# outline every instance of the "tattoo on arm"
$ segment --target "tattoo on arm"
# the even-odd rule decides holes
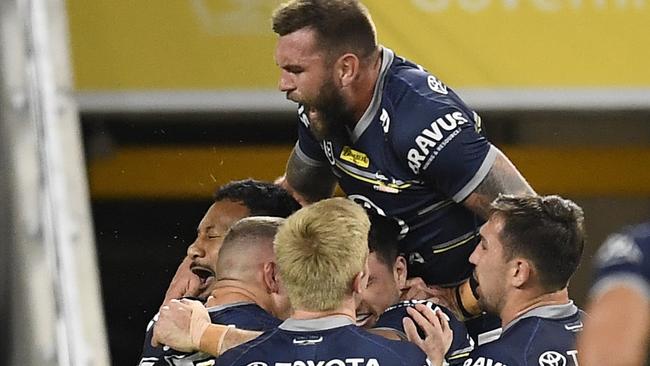
[[[294,149],[290,155],[286,170],[286,180],[290,187],[304,198],[308,202],[315,202],[321,199],[327,198],[333,195],[336,182],[336,178],[332,172],[330,167],[326,165],[322,166],[313,166],[306,163],[298,157]]]
[[[508,158],[501,152],[501,151],[497,151],[497,156],[493,165],[484,179],[466,199],[464,202],[465,206],[487,220],[489,214],[489,207],[491,202],[500,194],[527,195],[535,195],[536,193]]]

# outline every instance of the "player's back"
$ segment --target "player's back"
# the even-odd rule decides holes
[[[208,308],[209,315],[212,323],[216,324],[231,325],[241,329],[257,331],[265,331],[274,328],[282,322],[279,319],[275,318],[256,304],[247,302],[235,303]],[[153,327],[157,318],[157,314],[148,326],[140,362],[139,366],[169,365],[188,366],[197,364],[202,361],[201,365],[206,366],[213,365],[214,357],[210,355],[200,352],[192,353],[187,353],[176,351],[167,347],[155,347],[151,346],[151,341],[153,334]]]
[[[513,321],[505,327],[499,339],[476,348],[470,355],[464,366],[494,365],[498,366],[534,365],[549,366],[558,365],[577,366],[576,338],[583,325],[581,320],[583,313],[572,303],[568,304],[545,306],[534,309]]]
[[[306,320],[289,319],[277,328],[267,332],[256,339],[224,353],[216,362],[221,366],[244,366],[248,365],[269,366],[395,366],[399,365],[420,366],[427,364],[425,355],[414,345],[408,342],[388,340],[382,337],[371,334],[355,325],[351,318],[343,316],[331,316],[322,318]]]

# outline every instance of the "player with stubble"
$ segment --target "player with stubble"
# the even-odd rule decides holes
[[[452,299],[463,317],[470,318],[480,313],[470,281],[473,266],[467,261],[479,240],[478,230],[488,216],[490,202],[500,194],[534,194],[533,190],[505,155],[482,135],[481,118],[454,91],[420,66],[397,55],[391,50],[377,43],[375,27],[367,10],[360,2],[351,0],[296,0],[283,3],[272,15],[273,29],[279,37],[274,57],[280,70],[279,88],[288,99],[298,103],[298,140],[288,160],[285,176],[279,182],[305,204],[332,196],[336,182],[349,198],[378,213],[395,219],[401,227],[400,251],[407,257],[410,276],[423,278],[428,285],[438,285],[438,296]],[[479,325],[474,334],[479,333],[491,325]]]

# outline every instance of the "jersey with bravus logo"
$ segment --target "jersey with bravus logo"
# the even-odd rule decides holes
[[[299,107],[299,139],[295,150],[297,155],[304,163],[315,166],[330,165],[342,189],[349,198],[383,215],[395,218],[402,228],[401,248],[409,260],[409,275],[422,277],[430,284],[454,284],[468,278],[472,270],[467,260],[478,241],[478,228],[484,222],[460,203],[478,186],[487,174],[495,159],[497,151],[480,133],[480,118],[449,88],[419,66],[394,55],[391,50],[383,48],[381,69],[372,100],[367,110],[350,133],[348,141],[316,140],[310,129],[310,122],[304,106]]]
[[[398,303],[387,308],[377,321],[373,328],[380,329],[391,329],[397,332],[403,340],[407,340],[403,324],[402,319],[409,316],[406,310],[409,307],[413,307],[418,303],[423,304],[432,309],[439,309],[445,313],[449,320],[449,326],[453,333],[453,337],[451,345],[445,356],[447,363],[452,364],[460,364],[465,359],[474,348],[474,342],[470,337],[464,324],[456,318],[454,314],[447,308],[425,300],[411,300]],[[426,337],[422,329],[415,323],[419,333],[423,338]]]
[[[632,287],[645,296],[650,300],[650,222],[629,227],[621,232],[610,235],[598,251],[595,264],[596,268],[596,274],[594,284],[590,292],[594,296],[616,286]]]
[[[531,366],[578,366],[576,344],[576,339],[583,326],[581,319],[584,313],[571,302],[563,305],[552,305],[539,307],[525,313],[506,325],[498,339],[475,348],[464,362],[462,366]]]
[[[274,328],[282,322],[268,313],[256,304],[247,302],[227,304],[208,308],[209,315],[213,324],[231,325],[241,329],[257,331],[265,331]],[[151,341],[153,334],[153,327],[157,319],[158,315],[148,324],[142,355],[139,366],[210,366],[215,364],[215,357],[209,354],[200,352],[190,353],[186,353],[174,350],[164,346],[155,347],[151,346]]]
[[[289,319],[276,328],[263,334],[256,339],[229,350],[217,359],[218,366],[380,366],[430,366],[425,354],[416,346],[409,342],[389,340],[370,333],[354,324],[353,320],[344,316],[330,316],[324,318],[304,320]]]

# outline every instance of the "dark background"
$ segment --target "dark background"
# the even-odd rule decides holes
[[[203,196],[145,197],[121,196],[106,197],[96,194],[91,183],[92,210],[106,322],[113,365],[134,365],[138,363],[146,325],[157,311],[168,285],[189,244],[193,242],[198,223],[211,203],[210,193],[218,187],[216,183]],[[295,114],[99,114],[83,113],[81,117],[87,165],[91,173],[96,162],[125,148],[204,147],[238,146],[254,152],[262,146],[292,146],[295,141]],[[513,148],[548,147],[562,149],[568,147],[597,147],[610,148],[636,146],[647,147],[650,142],[650,114],[646,112],[538,112],[488,112],[482,113],[486,135],[495,145]],[[624,194],[614,191],[596,195],[573,190],[561,195],[574,200],[584,208],[589,239],[583,262],[570,287],[571,295],[579,304],[583,304],[589,281],[591,257],[607,234],[626,224],[642,221],[650,217],[650,200],[647,194]],[[553,170],[559,168],[543,161],[541,169]],[[278,161],[277,175],[282,174],[284,161]],[[172,183],[183,177],[171,175],[167,178]],[[559,190],[563,189],[562,183],[550,183]],[[535,188],[550,182],[532,182]],[[242,179],[248,177],[233,175],[227,179]],[[538,189],[541,194],[557,193]],[[603,165],[603,169],[616,168]]]

